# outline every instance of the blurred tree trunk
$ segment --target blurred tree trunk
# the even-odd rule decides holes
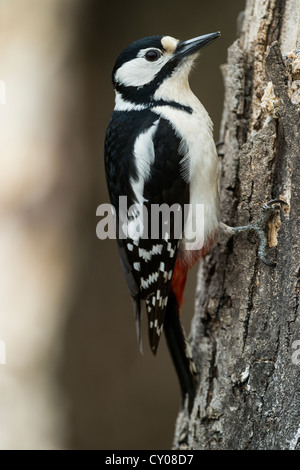
[[[290,205],[283,211],[282,224],[278,234],[278,247],[268,249],[269,258],[278,262],[275,268],[264,265],[257,257],[257,245],[244,234],[218,244],[200,267],[196,300],[196,314],[193,322],[191,336],[193,352],[200,374],[200,385],[191,417],[180,411],[175,432],[174,448],[209,449],[300,449],[300,384],[299,380],[300,364],[294,349],[299,346],[299,299],[300,281],[299,277],[300,137],[299,114],[300,57],[294,49],[300,46],[300,0],[248,0],[240,24],[239,39],[229,48],[227,65],[223,67],[225,86],[225,98],[220,140],[224,141],[221,183],[222,221],[231,225],[244,225],[259,218],[263,202],[280,197]],[[272,245],[276,246],[276,237],[272,236]],[[181,440],[186,433],[187,439]]]
[[[76,293],[86,277],[89,243],[86,226],[90,226],[94,241],[94,218],[95,204],[93,198],[95,171],[90,160],[92,155],[87,90],[85,69],[81,66],[83,53],[82,48],[81,1],[41,0],[14,1],[0,0],[1,26],[0,57],[1,79],[6,85],[6,101],[0,108],[1,167],[0,178],[0,338],[6,349],[6,364],[0,364],[1,414],[0,449],[52,449],[65,447],[68,436],[68,408],[57,381],[57,368],[61,361],[64,327]],[[87,216],[89,212],[93,215],[87,225]]]

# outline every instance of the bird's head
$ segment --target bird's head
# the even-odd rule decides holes
[[[118,96],[124,101],[136,104],[145,104],[159,99],[163,99],[162,86],[165,90],[170,86],[174,88],[182,86],[187,83],[190,70],[193,63],[199,53],[200,49],[207,45],[220,36],[220,32],[215,32],[184,41],[180,41],[170,36],[154,36],[145,38],[137,41],[128,46],[119,56],[114,67],[112,77],[114,87]]]

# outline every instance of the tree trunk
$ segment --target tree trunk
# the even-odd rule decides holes
[[[275,268],[264,265],[258,258],[256,241],[243,234],[218,243],[200,266],[196,299],[196,313],[192,324],[191,339],[193,353],[199,372],[199,387],[191,417],[184,411],[180,412],[177,422],[173,448],[206,449],[300,449],[300,411],[299,296],[300,285],[299,272],[299,248],[300,164],[299,158],[300,138],[299,114],[300,92],[300,51],[295,50],[300,44],[300,0],[247,0],[245,10],[240,19],[239,39],[229,48],[227,65],[222,68],[225,84],[225,98],[220,140],[224,142],[221,177],[221,207],[222,221],[230,225],[244,225],[259,218],[263,203],[279,197],[288,203],[281,215],[281,228],[279,219],[269,225],[269,239],[268,258],[278,264]]]

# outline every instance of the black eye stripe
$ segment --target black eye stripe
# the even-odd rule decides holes
[[[150,49],[145,53],[145,57],[147,61],[152,62],[156,61],[157,60],[161,57],[161,52],[159,50],[155,49]]]

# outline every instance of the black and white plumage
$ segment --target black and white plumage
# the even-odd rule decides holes
[[[121,260],[130,293],[134,301],[138,334],[141,345],[140,327],[141,301],[145,300],[148,317],[149,337],[152,351],[156,353],[164,324],[168,344],[177,370],[183,394],[189,394],[189,408],[191,409],[194,390],[195,368],[191,357],[191,353],[179,320],[179,315],[187,271],[193,264],[209,247],[217,229],[219,216],[218,159],[212,133],[212,123],[206,111],[189,87],[188,78],[191,67],[200,49],[218,37],[220,33],[213,33],[186,41],[179,41],[169,36],[154,36],[136,41],[124,50],[118,58],[113,71],[113,83],[116,95],[115,107],[107,131],[105,145],[105,162],[106,176],[111,202],[116,211],[118,243]],[[167,232],[163,230],[163,222],[158,238],[142,238],[143,228],[152,226],[151,209],[154,204],[174,206],[183,211],[185,203],[191,205],[189,217],[182,221],[182,238],[174,235],[172,221]],[[204,223],[202,243],[187,247],[195,220],[193,210],[197,203],[204,205]],[[129,213],[122,213],[119,202],[122,195],[127,197],[127,206],[138,205]],[[146,215],[138,208],[143,206],[148,210]],[[120,237],[120,232],[127,236]]]

